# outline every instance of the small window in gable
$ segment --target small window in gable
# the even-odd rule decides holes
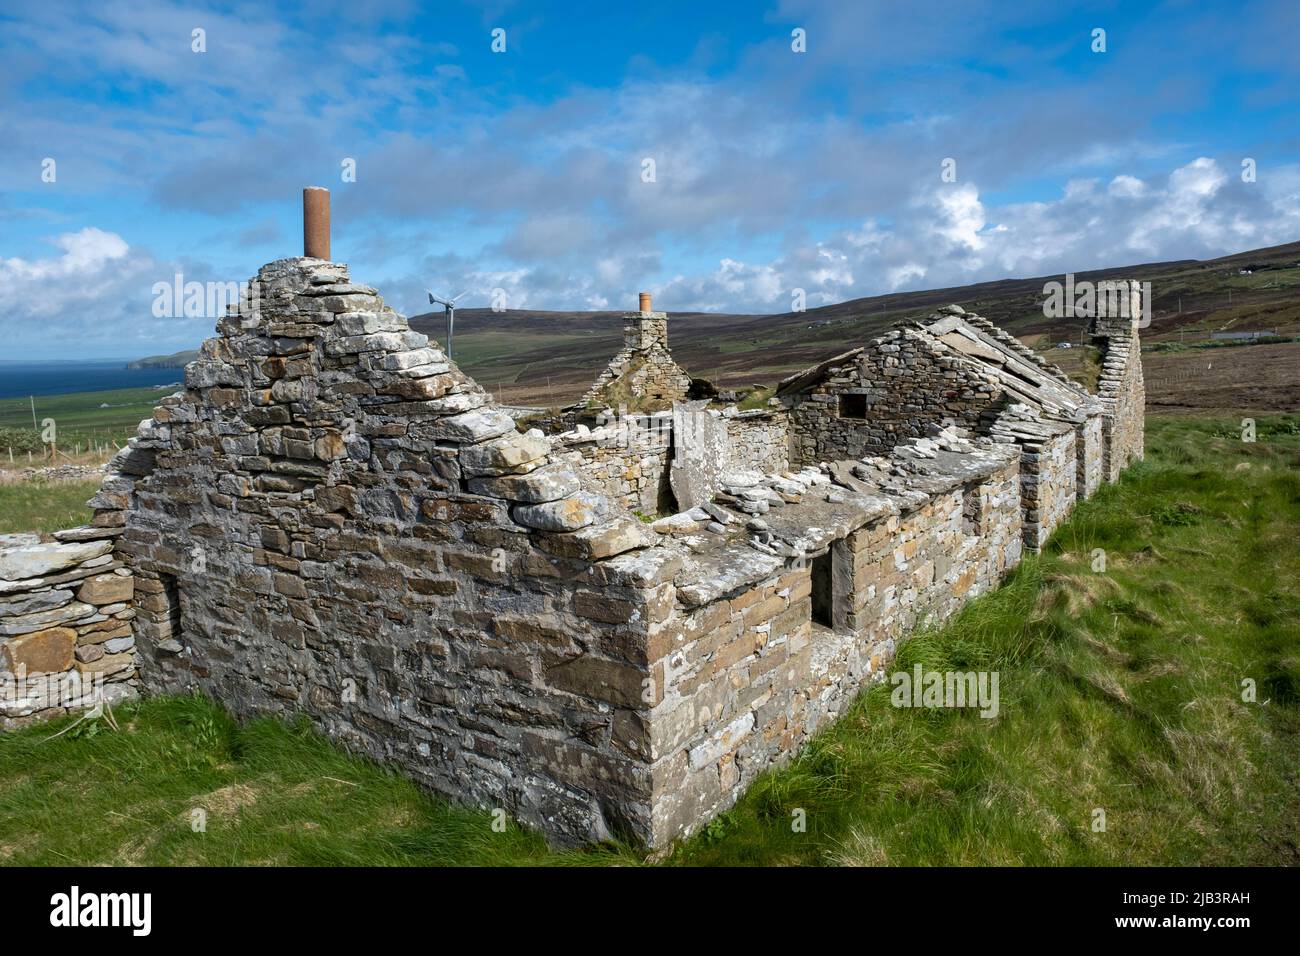
[[[842,393],[839,397],[839,418],[867,419],[867,398],[866,394]]]

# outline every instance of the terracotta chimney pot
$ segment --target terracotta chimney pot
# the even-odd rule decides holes
[[[303,190],[303,212],[304,256],[326,260],[330,260],[330,195],[327,189],[320,187],[308,187]]]

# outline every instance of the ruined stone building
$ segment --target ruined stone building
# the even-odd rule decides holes
[[[201,690],[238,715],[303,713],[336,742],[400,769],[430,788],[471,804],[504,808],[561,843],[622,836],[661,847],[728,808],[762,770],[788,759],[888,665],[898,641],[923,621],[938,622],[997,583],[1085,497],[1142,453],[1142,382],[1136,330],[1110,323],[1092,329],[1104,352],[1100,388],[1093,396],[990,324],[955,307],[904,326],[783,382],[773,406],[746,413],[689,398],[690,377],[670,359],[666,316],[644,307],[629,316],[626,347],[584,402],[613,398],[596,425],[522,431],[485,391],[317,243],[311,256],[268,263],[185,372],[185,389],[164,400],[110,467],[91,524],[39,542],[33,535],[0,540],[0,675],[22,691],[0,701],[6,726],[79,707],[53,679],[104,680],[110,696]]]
[[[667,314],[651,311],[651,296],[647,293],[640,293],[639,311],[624,316],[624,345],[579,401],[574,408],[596,410],[610,408],[640,412],[671,410],[674,403],[685,400],[691,391],[692,379],[673,359],[668,347]]]
[[[1036,551],[1076,504],[1096,491],[1105,470],[1107,405],[1008,334],[958,306],[950,306],[928,319],[905,324],[866,344],[783,381],[777,392],[790,406],[791,454],[798,460],[850,459],[886,450],[947,424],[1021,447],[1021,492],[1026,546]],[[1140,355],[1125,355],[1131,362],[1140,389]],[[1125,463],[1142,451],[1125,448],[1116,460]]]

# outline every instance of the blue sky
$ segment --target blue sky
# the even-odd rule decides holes
[[[1231,252],[1300,239],[1300,128],[1295,121],[1300,55],[1300,6],[1292,2],[1061,3],[941,2],[447,3],[174,4],[151,0],[57,3],[0,2],[0,274],[9,298],[0,320],[0,359],[132,357],[196,346],[214,320],[152,315],[155,282],[246,280],[265,261],[301,253],[300,188],[325,185],[333,192],[333,254],[405,312],[424,311],[423,289],[471,290],[464,304],[482,307],[499,288],[512,308],[630,308],[643,287],[667,310],[787,311],[798,288],[811,306],[872,294]],[[806,52],[792,50],[792,30],[804,30]],[[1254,160],[1256,180],[1242,181],[1242,160]],[[943,160],[955,160],[956,181],[941,178]],[[356,182],[341,180],[346,159],[355,160]],[[492,51],[495,29],[505,30],[505,52]],[[1094,29],[1105,30],[1105,52],[1094,52]],[[44,160],[54,159],[54,182],[42,181]],[[205,52],[194,52],[194,30],[203,30]]]

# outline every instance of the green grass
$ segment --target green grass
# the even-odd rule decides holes
[[[770,387],[754,388],[737,404],[738,410],[743,411],[768,408],[768,400],[774,393],[775,389]]]
[[[100,483],[95,481],[53,482],[26,481],[0,484],[0,534],[25,531],[50,532],[83,524],[90,519],[92,512],[84,503],[97,492]]]
[[[896,668],[998,671],[1001,713],[990,721],[967,711],[895,709],[884,685],[869,690],[788,767],[763,775],[736,807],[667,856],[667,864],[1292,864],[1300,862],[1300,633],[1300,417],[1258,419],[1258,443],[1241,443],[1235,421],[1149,420],[1148,459],[1077,510],[1040,558],[1025,561],[1004,588],[975,602],[941,628],[924,631],[902,643]],[[512,827],[493,833],[489,814],[450,807],[398,776],[343,754],[305,727],[266,718],[238,726],[207,700],[174,697],[118,709],[119,733],[102,726],[47,740],[61,725],[30,728],[0,738],[0,859],[10,863],[565,864],[636,863],[642,858],[628,847],[550,854],[537,836]],[[191,812],[208,808],[207,832],[192,832]],[[1242,679],[1257,682],[1258,703],[1242,702]],[[807,832],[791,832],[792,813],[806,813]],[[1106,551],[1106,573],[1090,569],[1097,548]],[[1106,832],[1092,830],[1097,808],[1106,811]]]
[[[1263,423],[1258,444],[1243,444],[1229,423],[1150,421],[1147,460],[1078,509],[1041,558],[1025,561],[1003,589],[974,603],[945,626],[902,643],[895,668],[999,671],[1001,710],[993,721],[962,711],[894,709],[886,686],[875,686],[787,769],[764,776],[737,806],[672,858],[694,864],[796,863],[899,864],[1200,864],[1297,863],[1300,798],[1294,783],[1300,767],[1300,545],[1300,447],[1295,417]],[[1260,703],[1243,703],[1241,679],[1254,678]],[[807,833],[791,833],[791,814],[806,811]],[[1107,552],[1106,574],[1090,570],[1096,548]],[[1093,811],[1106,811],[1106,832],[1093,832]]]
[[[212,702],[197,697],[160,699],[116,708],[117,733],[97,722],[93,734],[81,729],[50,740],[51,728],[41,727],[11,735],[0,748],[0,859],[10,864],[211,865],[439,865],[556,862],[539,836],[508,823],[503,832],[494,832],[490,816],[431,799],[407,779],[345,755],[302,723],[262,719],[239,726]],[[575,862],[608,857],[606,850],[571,855]]]
[[[5,445],[13,445],[16,455],[27,439],[33,449],[41,449],[38,430],[34,428],[31,401],[35,401],[35,416],[38,422],[50,417],[56,421],[59,448],[68,450],[79,441],[84,447],[88,442],[106,443],[111,440],[121,444],[134,434],[139,421],[150,417],[156,404],[175,390],[140,387],[45,396],[0,399],[0,454],[6,454]],[[16,432],[28,433],[25,439]]]

